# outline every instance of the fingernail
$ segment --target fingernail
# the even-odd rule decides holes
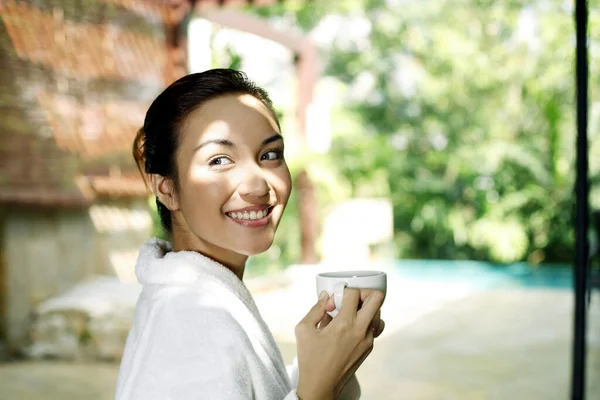
[[[325,291],[321,291],[320,295],[319,296],[319,300],[323,300],[329,297],[328,293]]]

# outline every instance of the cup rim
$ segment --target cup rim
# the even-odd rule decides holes
[[[317,277],[325,278],[344,279],[349,279],[370,278],[384,276],[387,274],[382,271],[360,270],[352,270],[350,271],[333,271],[318,273]]]

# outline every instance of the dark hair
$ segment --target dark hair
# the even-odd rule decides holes
[[[245,73],[230,69],[212,69],[204,72],[191,74],[183,77],[173,83],[162,92],[151,104],[146,114],[143,127],[138,131],[133,144],[133,155],[143,177],[147,174],[157,174],[172,179],[177,190],[178,186],[178,173],[176,164],[175,155],[180,143],[180,130],[187,117],[204,103],[222,96],[234,94],[250,94],[262,102],[272,114],[279,125],[277,116],[267,92],[248,79]],[[159,216],[163,227],[168,234],[172,234],[172,223],[170,210],[156,198],[156,203]]]

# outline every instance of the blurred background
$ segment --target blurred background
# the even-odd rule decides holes
[[[498,0],[0,0],[0,375],[1,399],[113,399],[118,367],[139,289],[133,269],[139,245],[152,236],[164,237],[150,195],[138,173],[130,151],[136,131],[141,127],[147,107],[163,88],[184,74],[219,67],[238,68],[270,92],[280,117],[295,188],[273,246],[266,252],[249,260],[246,282],[289,363],[295,352],[293,329],[316,299],[314,274],[323,270],[376,269],[388,272],[388,295],[383,310],[387,328],[359,373],[364,399],[566,399],[570,388],[573,307],[575,107],[573,0]],[[586,394],[591,399],[600,397],[600,6],[589,2],[590,282]]]

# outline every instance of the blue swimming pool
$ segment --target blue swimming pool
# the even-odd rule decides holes
[[[518,263],[503,265],[477,261],[445,260],[403,260],[395,260],[394,268],[401,276],[411,279],[436,282],[461,283],[467,284],[480,288],[501,288],[528,287],[568,289],[573,288],[572,266],[565,264],[556,264],[540,265],[533,267],[526,263]]]

